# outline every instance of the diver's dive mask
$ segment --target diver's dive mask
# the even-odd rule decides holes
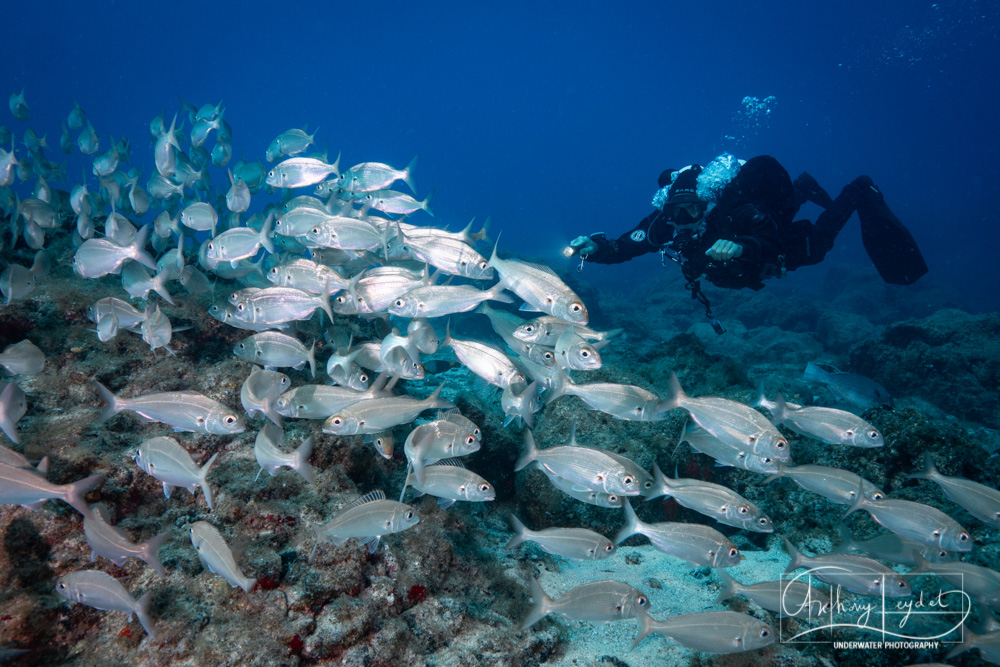
[[[706,205],[702,202],[689,202],[674,204],[668,218],[672,223],[678,227],[690,227],[698,224],[703,220],[706,210]]]

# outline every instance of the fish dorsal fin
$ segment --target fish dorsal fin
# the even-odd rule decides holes
[[[554,270],[547,266],[540,264],[524,261],[522,259],[521,263],[543,272],[554,277],[558,277]]]
[[[360,497],[345,507],[342,511],[346,511],[368,503],[387,499],[384,493],[382,490],[374,490]]]

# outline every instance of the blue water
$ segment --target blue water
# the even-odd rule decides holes
[[[861,172],[871,175],[924,250],[931,272],[925,279],[959,291],[974,311],[997,309],[992,255],[1000,237],[995,220],[995,185],[1000,179],[1000,151],[995,122],[1000,70],[996,0],[946,2],[754,3],[573,3],[511,4],[488,9],[465,3],[180,3],[153,10],[140,3],[46,4],[19,3],[6,9],[9,23],[2,45],[5,90],[25,89],[34,128],[57,144],[59,124],[77,99],[105,141],[109,133],[130,137],[147,177],[152,170],[146,126],[155,115],[178,109],[177,95],[197,105],[222,101],[234,133],[234,159],[259,157],[277,133],[309,123],[332,156],[342,150],[346,165],[372,159],[402,166],[419,153],[415,179],[421,196],[434,187],[437,222],[458,228],[471,218],[491,216],[506,246],[558,261],[557,251],[570,237],[601,230],[616,237],[649,212],[658,174],[665,168],[706,162],[725,149],[741,157],[775,154],[793,176],[807,169],[833,194]],[[854,223],[850,223],[829,260],[868,264]],[[769,113],[748,113],[744,97],[775,98]],[[596,274],[604,281],[627,282],[634,276],[626,265]],[[5,111],[3,124],[24,131]]]

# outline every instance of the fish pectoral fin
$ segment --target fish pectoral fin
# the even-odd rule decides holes
[[[172,492],[174,486],[164,482],[162,484],[165,497],[169,499]]]
[[[572,488],[574,491],[579,492],[591,492],[595,490],[590,488],[584,487],[578,484],[574,484]]]
[[[370,553],[374,553],[378,547],[380,542],[381,536],[372,536],[361,542],[366,545]]]
[[[438,498],[437,502],[441,509],[447,509],[457,502],[453,499],[447,498]]]

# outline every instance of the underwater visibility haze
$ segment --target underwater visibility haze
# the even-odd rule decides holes
[[[0,144],[0,657],[14,665],[815,665],[1000,664],[1000,304],[996,196],[1000,175],[1000,2],[506,3],[198,3],[185,0],[156,8],[139,3],[23,3],[7,9]]]

